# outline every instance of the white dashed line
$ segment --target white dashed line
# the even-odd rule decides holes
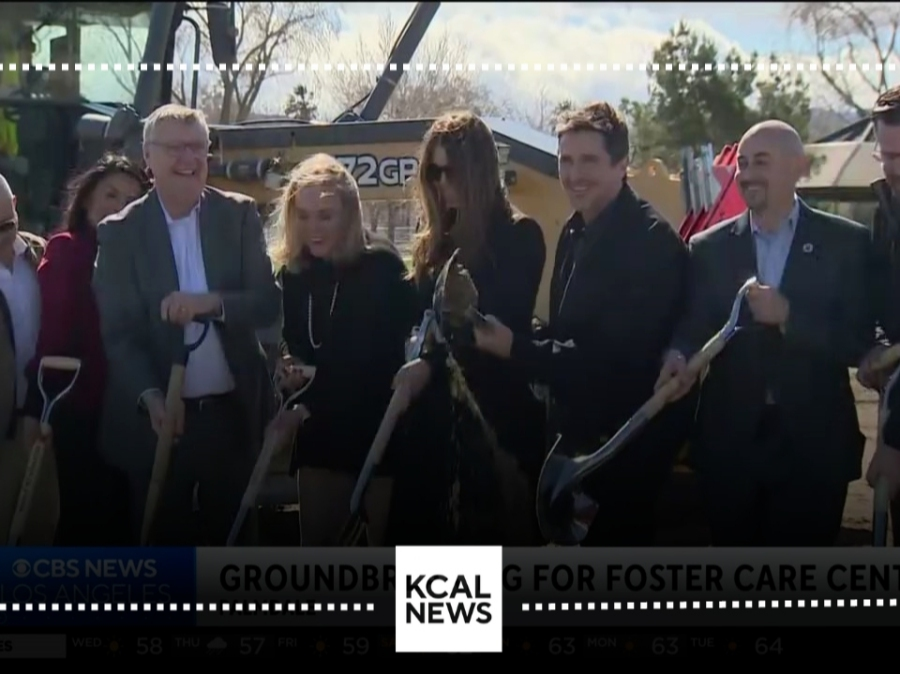
[[[757,71],[780,72],[842,72],[897,71],[897,64],[790,62],[758,61],[739,64],[730,62],[710,63],[545,63],[421,63],[389,64],[389,71],[420,72],[426,71],[515,72],[606,72],[688,71],[721,72]],[[283,63],[247,63],[242,69],[238,64],[190,63],[149,64],[145,63],[74,63],[46,63],[0,64],[0,71],[69,71],[86,72],[131,71],[225,71],[230,70],[286,72],[324,71],[329,72],[384,71],[385,63],[311,63],[287,62]]]
[[[616,602],[560,603],[522,603],[521,608],[522,612],[593,611],[649,610],[728,609],[784,609],[845,608],[898,607],[898,598],[854,599],[773,600],[693,601]]]
[[[375,603],[239,603],[0,603],[0,613],[7,612],[152,612],[253,612],[268,613],[321,611],[334,612],[373,612]]]

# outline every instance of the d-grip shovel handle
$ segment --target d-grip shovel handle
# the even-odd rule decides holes
[[[193,322],[202,324],[202,329],[198,338],[192,342],[185,344],[183,349],[179,355],[178,365],[186,366],[190,355],[193,352],[204,342],[209,332],[211,324],[215,317],[210,314],[196,316]]]

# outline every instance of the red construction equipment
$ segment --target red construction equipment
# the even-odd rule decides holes
[[[742,213],[746,208],[735,181],[737,162],[737,144],[725,146],[715,158],[709,171],[709,185],[700,188],[700,192],[708,195],[710,206],[705,204],[703,199],[695,201],[688,197],[686,215],[679,228],[679,234],[687,242],[691,236],[704,231],[714,225]],[[682,181],[688,181],[684,194],[689,195],[693,194],[690,185],[699,178],[702,182],[706,178],[701,170],[698,175],[689,164],[683,168]]]

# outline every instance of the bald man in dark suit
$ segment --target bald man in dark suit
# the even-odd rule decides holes
[[[740,141],[737,181],[749,210],[691,239],[690,304],[662,370],[657,387],[673,376],[682,379],[681,394],[692,386],[684,364],[726,322],[736,291],[753,275],[759,281],[750,291],[739,322],[743,327],[711,365],[701,389],[694,450],[714,546],[829,546],[835,543],[841,524],[848,483],[860,477],[864,437],[860,432],[848,368],[855,366],[871,344],[873,321],[867,290],[871,256],[868,230],[857,223],[811,208],[795,195],[795,187],[810,165],[797,131],[783,123],[770,121],[752,127]]]

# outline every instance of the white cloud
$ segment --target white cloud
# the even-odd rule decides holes
[[[443,3],[425,37],[445,31],[468,44],[471,63],[501,64],[503,72],[481,73],[482,78],[500,100],[513,100],[528,108],[539,93],[553,100],[568,98],[579,100],[603,98],[616,102],[623,97],[645,99],[649,76],[636,65],[649,62],[654,50],[679,20],[713,40],[722,55],[734,47],[745,57],[755,50],[765,59],[771,51],[781,54],[782,61],[813,62],[807,42],[788,26],[784,3],[757,3],[742,9],[731,3],[654,4],[650,3]],[[399,28],[412,10],[414,3],[349,3],[342,6],[342,30],[321,61],[354,63],[358,58],[360,42],[371,52],[376,41],[379,21],[389,12]],[[835,98],[819,74],[808,74],[815,105],[835,104]],[[325,110],[330,111],[335,107],[327,92],[327,77],[322,76],[315,87]],[[874,97],[857,75],[853,89],[868,105]],[[596,65],[592,73],[583,68],[588,61]],[[545,65],[553,63],[558,67],[549,73]],[[523,63],[529,66],[527,73],[518,70]],[[506,70],[510,64],[516,65],[516,73]],[[605,71],[598,68],[603,62],[610,66]],[[582,71],[575,71],[572,65],[582,64]],[[534,63],[543,65],[540,72],[534,70]],[[620,70],[612,70],[612,64],[621,64]],[[561,72],[558,63],[570,66]]]
[[[478,65],[502,66],[503,73],[483,73],[482,78],[502,98],[525,101],[541,89],[548,97],[581,99],[602,97],[617,101],[622,97],[643,98],[646,94],[647,74],[639,70],[626,70],[626,64],[635,65],[649,61],[654,49],[665,36],[665,32],[637,25],[612,27],[601,12],[589,7],[592,3],[536,3],[520,5],[460,3],[443,5],[428,32],[432,34],[444,31],[467,44],[469,61]],[[399,26],[411,8],[411,3],[374,3],[347,7],[342,21],[344,28],[329,53],[332,61],[356,60],[360,42],[372,47],[377,39],[377,23],[388,11]],[[584,66],[589,62],[595,64],[595,70],[589,73]],[[606,72],[599,69],[600,64],[610,64]],[[612,64],[621,64],[621,70],[612,70]],[[574,64],[582,64],[582,71],[574,70]],[[516,67],[515,73],[507,70],[511,63]],[[567,64],[567,70],[561,71],[558,64]],[[556,66],[552,72],[547,70],[548,63]],[[522,65],[527,65],[528,71],[521,72]]]

